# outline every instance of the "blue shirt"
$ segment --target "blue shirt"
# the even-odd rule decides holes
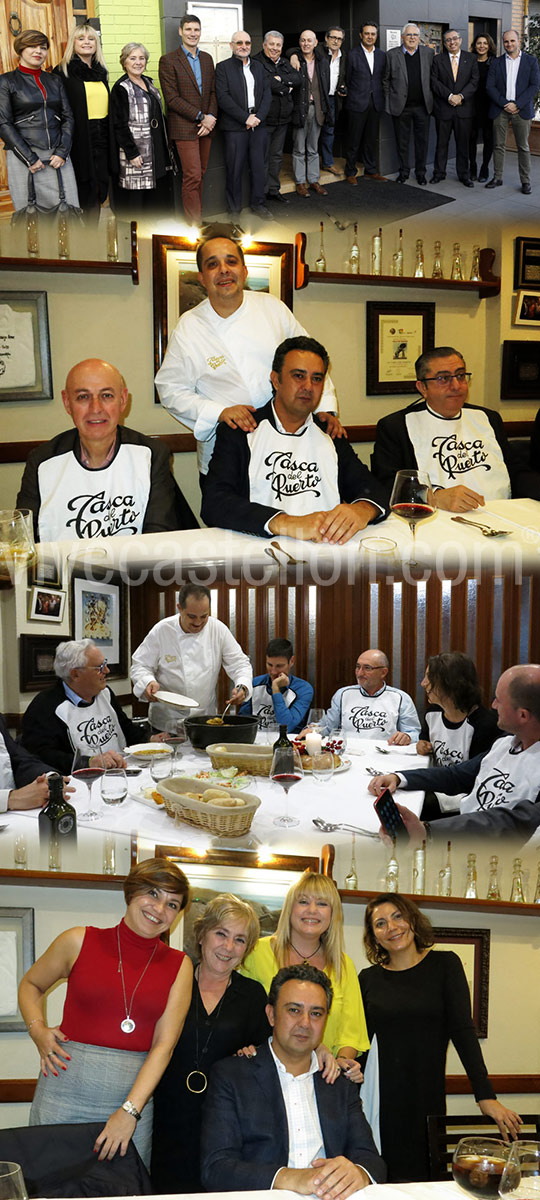
[[[194,54],[182,44],[182,49],[188,60],[195,77],[200,92],[202,93],[202,74],[198,47]]]
[[[268,708],[272,706],[275,719],[278,725],[286,725],[289,732],[296,732],[302,729],[306,723],[313,696],[313,687],[306,681],[289,674],[289,690],[296,694],[293,701],[288,707],[283,696],[280,692],[272,694],[270,677],[267,673],[253,678],[253,691],[259,686],[264,686],[268,697]],[[253,711],[251,698],[243,704],[237,711],[241,714],[251,715]]]

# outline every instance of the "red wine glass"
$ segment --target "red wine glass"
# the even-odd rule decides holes
[[[78,819],[89,821],[96,821],[103,814],[92,807],[92,787],[94,782],[103,776],[105,769],[103,755],[98,751],[91,755],[76,749],[73,761],[71,774],[74,779],[85,783],[88,790],[88,801],[89,807],[87,811],[78,814]]]
[[[435,509],[433,490],[428,474],[417,470],[399,470],[396,475],[390,499],[390,508],[394,514],[407,522],[412,534],[412,556],[409,565],[414,566],[418,565],[415,558],[416,544],[415,539],[417,523],[434,515]]]
[[[291,743],[289,747],[277,747],[273,754],[271,770],[272,781],[283,788],[286,798],[291,787],[302,780],[304,774],[300,755],[297,749]],[[286,809],[284,815],[274,818],[273,824],[277,826],[287,828],[296,826],[300,823],[298,819],[291,817],[288,813],[288,806],[286,800]]]

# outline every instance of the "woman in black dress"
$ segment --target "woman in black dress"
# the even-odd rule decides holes
[[[109,130],[108,109],[109,99],[108,74],[98,35],[91,25],[76,25],[70,32],[63,57],[55,70],[62,80],[71,106],[75,123],[71,156],[76,177],[81,207],[86,214],[92,213],[99,220],[100,206],[106,201],[109,185]]]
[[[429,657],[422,684],[429,706],[423,719],[416,749],[418,754],[431,756],[434,767],[451,766],[487,752],[504,732],[497,726],[497,712],[482,705],[482,693],[475,665],[470,657],[460,651],[448,651]],[[446,796],[442,794],[426,793],[421,819],[433,820],[459,809],[459,796]]]
[[[471,52],[476,56],[479,72],[479,83],[473,97],[473,115],[469,145],[470,173],[471,179],[486,182],[489,176],[489,164],[493,150],[493,120],[488,117],[490,102],[486,89],[487,77],[491,61],[497,54],[495,43],[489,34],[480,34],[475,37],[471,46]],[[482,164],[477,175],[477,145],[480,135],[483,142]]]
[[[201,1192],[199,1152],[201,1119],[208,1075],[214,1063],[232,1054],[248,1044],[258,1045],[269,1035],[270,1029],[265,1012],[267,997],[261,984],[239,975],[236,969],[255,945],[260,932],[258,920],[249,904],[230,894],[223,894],[214,898],[194,924],[195,937],[200,949],[200,960],[195,971],[191,1004],[181,1037],[154,1096],[154,1123],[151,1172],[154,1191],[160,1194]]]
[[[519,1136],[520,1117],[498,1101],[488,1077],[472,1018],[467,980],[459,957],[454,952],[433,950],[434,934],[430,922],[413,902],[398,894],[383,894],[369,901],[365,911],[364,948],[372,966],[359,973],[370,1039],[376,1036],[379,1072],[380,1132],[381,1153],[388,1167],[388,1182],[422,1181],[429,1178],[427,1115],[445,1113],[445,1068],[448,1043],[452,1040],[470,1081],[481,1112],[495,1121],[504,1139]]]

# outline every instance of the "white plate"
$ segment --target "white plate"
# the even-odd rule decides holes
[[[335,775],[343,773],[349,770],[351,766],[351,759],[347,758],[343,758],[338,768],[334,768],[333,774]],[[313,775],[312,771],[304,771],[304,777],[308,779]]]
[[[141,743],[126,747],[123,752],[124,755],[130,755],[136,758],[139,763],[146,763],[149,765],[153,757],[166,752],[172,754],[172,748],[165,743]]]
[[[199,702],[191,698],[178,693],[159,690],[153,695],[152,699],[174,706],[179,707],[200,708]]]

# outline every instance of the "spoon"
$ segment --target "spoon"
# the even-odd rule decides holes
[[[473,521],[459,516],[450,518],[452,521],[480,528],[484,537],[495,537],[510,534],[511,531],[496,529],[484,525],[478,522]]]
[[[379,835],[372,831],[346,824],[333,823],[325,821],[321,818],[314,818],[313,823],[321,832],[330,833],[337,831],[342,831],[354,833],[369,837],[378,839]]]

